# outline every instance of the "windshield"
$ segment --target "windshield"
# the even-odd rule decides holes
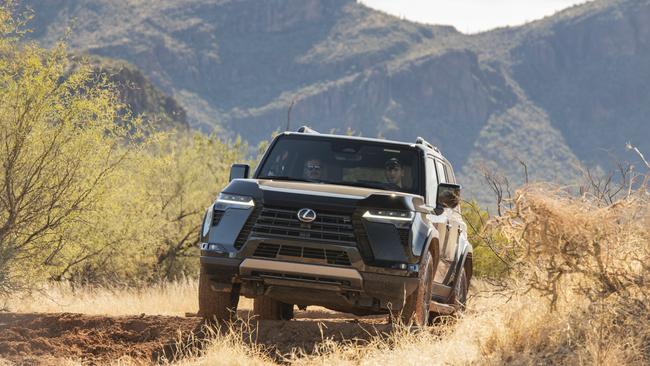
[[[347,185],[420,194],[420,170],[418,150],[411,147],[374,142],[312,137],[283,136],[276,141],[263,164],[258,171],[258,179],[276,179]]]

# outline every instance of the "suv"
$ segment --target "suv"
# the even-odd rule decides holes
[[[294,304],[303,309],[309,305],[318,305],[334,310],[362,315],[388,313],[400,313],[404,321],[427,325],[437,314],[450,314],[464,307],[472,272],[472,250],[459,209],[460,191],[451,166],[438,149],[420,138],[410,143],[346,136],[320,134],[303,126],[296,133],[282,133],[273,140],[252,177],[248,178],[249,166],[233,164],[229,183],[206,212],[200,235],[199,314],[206,318],[226,319],[235,311],[240,295],[254,299],[254,313],[261,319],[292,319]]]

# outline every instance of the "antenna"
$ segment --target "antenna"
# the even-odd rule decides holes
[[[429,148],[438,152],[440,152],[439,149],[428,142],[423,138],[421,137],[417,137],[415,143],[423,145]]]
[[[298,134],[299,133],[315,134],[319,134],[319,132],[307,126],[303,126],[297,129]]]

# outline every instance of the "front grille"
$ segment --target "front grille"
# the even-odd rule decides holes
[[[256,222],[260,212],[260,208],[258,208],[258,204],[256,201],[256,205],[243,227],[238,236],[234,244],[234,247],[239,250],[244,245],[248,238],[255,223]]]
[[[398,230],[397,228],[399,235],[401,244],[405,247],[409,247],[410,245],[409,236],[410,232],[410,228],[399,228]]]
[[[226,211],[220,210],[214,210],[213,215],[212,226],[217,226],[221,220],[225,212]]]
[[[299,239],[333,243],[347,245],[356,245],[354,229],[350,215],[318,212],[315,221],[308,223],[301,222],[297,217],[297,209],[289,209],[270,207],[264,207],[261,211],[259,216],[252,230],[254,234],[266,237],[277,237]]]
[[[253,256],[259,257],[270,258],[276,258],[280,248],[280,245],[273,245],[261,243],[257,247],[254,253],[253,252]]]
[[[357,210],[353,216],[353,221],[356,237],[358,241],[357,246],[360,253],[362,257],[366,263],[371,263],[374,259],[374,255],[371,249],[365,228],[362,222],[361,216],[362,214],[362,210]]]
[[[346,252],[338,250],[319,248],[315,248],[292,245],[271,244],[267,243],[260,243],[257,247],[253,255],[254,257],[272,258],[276,258],[280,256],[289,257],[304,258],[332,265],[350,266],[351,262]]]

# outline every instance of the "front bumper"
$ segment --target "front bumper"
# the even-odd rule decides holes
[[[213,284],[213,289],[220,291],[227,291],[235,284],[240,284],[241,294],[246,297],[267,296],[286,303],[301,305],[319,305],[335,310],[360,314],[381,313],[401,309],[405,298],[417,288],[418,278],[399,274],[405,271],[395,271],[397,274],[377,273],[360,271],[355,268],[301,263],[277,260],[250,258],[244,259],[221,257],[201,256],[201,266]]]

